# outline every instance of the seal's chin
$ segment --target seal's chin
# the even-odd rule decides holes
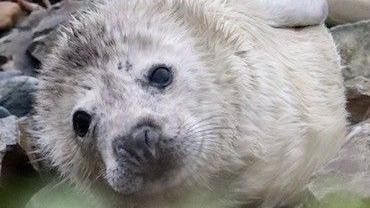
[[[136,194],[137,193],[141,192],[144,186],[144,177],[128,170],[120,169],[114,169],[116,170],[111,170],[107,175],[107,181],[113,190],[121,194],[128,195]]]
[[[159,194],[164,191],[175,187],[180,184],[183,178],[176,170],[171,170],[164,172],[160,174],[153,174],[156,176],[136,172],[129,169],[119,168],[107,172],[106,179],[110,187],[116,192],[123,195],[136,196],[143,196],[154,195]]]

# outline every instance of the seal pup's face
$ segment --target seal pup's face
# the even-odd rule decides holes
[[[54,163],[66,175],[70,177],[90,175],[97,178],[102,178],[117,192],[127,195],[134,194],[138,195],[155,193],[168,188],[196,182],[207,183],[207,179],[224,165],[224,160],[231,155],[233,132],[233,126],[227,99],[224,95],[224,77],[220,78],[215,71],[228,66],[217,60],[200,41],[191,37],[191,32],[162,16],[142,16],[135,13],[130,18],[116,17],[101,17],[76,23],[66,28],[55,49],[40,75],[44,82],[38,96],[38,110],[43,128],[42,142],[50,153]],[[110,18],[118,19],[113,26]]]

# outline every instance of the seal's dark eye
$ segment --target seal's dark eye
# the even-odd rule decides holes
[[[73,116],[73,127],[76,134],[80,137],[84,137],[87,133],[88,132],[91,121],[91,115],[84,111],[76,111]]]
[[[156,87],[159,88],[164,88],[171,84],[171,83],[173,79],[173,74],[170,68],[164,66],[160,66],[158,67],[154,67],[151,71],[148,78],[151,85]]]

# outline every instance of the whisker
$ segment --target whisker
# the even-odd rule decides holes
[[[218,134],[222,133],[223,130],[232,130],[231,128],[221,127],[214,127],[205,129],[200,129],[197,131],[189,132],[189,135],[191,132],[191,135],[195,135],[203,133],[212,132],[210,133],[215,132],[213,133]]]
[[[200,120],[196,121],[192,122],[194,123],[188,124],[191,126],[183,126],[184,129],[185,127],[187,132],[190,129],[194,128],[194,126],[204,123],[208,121],[213,120],[219,118],[225,118],[221,115],[213,115],[209,116],[205,118],[201,118]]]
[[[211,121],[213,122],[209,122],[199,123],[192,128],[187,130],[186,132],[190,132],[195,130],[196,129],[200,129],[211,126],[218,126],[220,125],[219,122]]]

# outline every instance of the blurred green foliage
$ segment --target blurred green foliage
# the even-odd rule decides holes
[[[308,202],[308,204],[304,207],[311,208],[370,208],[370,199],[362,199],[359,197],[353,194],[349,193],[333,193],[325,196],[320,202],[321,203],[315,202]]]
[[[95,196],[85,193],[83,194],[77,193],[73,187],[66,184],[58,183],[52,183],[40,189],[42,183],[38,177],[30,177],[26,178],[15,178],[5,187],[0,188],[0,208],[23,208],[28,201],[28,208],[104,208],[108,208],[102,200]],[[366,200],[360,198],[353,194],[345,193],[336,193],[334,194],[329,194],[319,202],[315,201],[310,201],[299,207],[308,208],[370,208],[370,199]],[[227,202],[224,203],[216,197],[207,195],[203,193],[196,193],[185,199],[180,206],[177,202],[173,202],[169,207],[174,208],[227,208],[230,206],[226,206]],[[33,199],[29,202],[31,198]]]

